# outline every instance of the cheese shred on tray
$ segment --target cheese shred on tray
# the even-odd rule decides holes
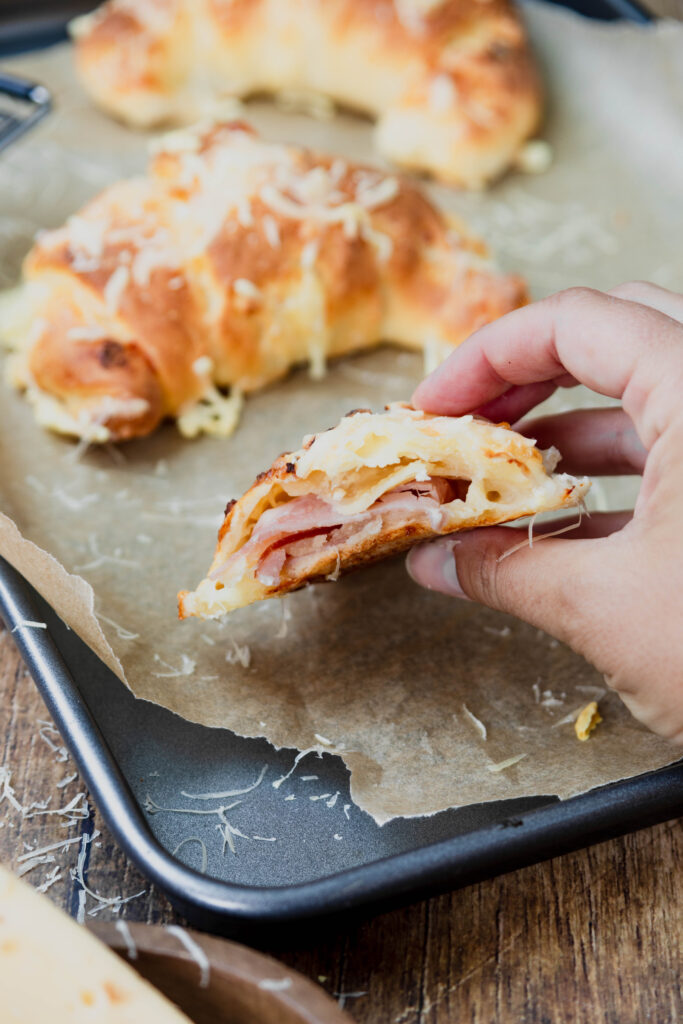
[[[475,527],[500,523],[579,504],[591,483],[553,472],[560,455],[554,448],[542,453],[533,442],[503,424],[495,425],[477,416],[441,417],[415,410],[409,404],[395,403],[378,415],[362,409],[348,414],[335,428],[307,438],[299,451],[281,455],[239,500],[228,503],[212,566],[195,591],[179,593],[180,617],[214,618],[254,602],[287,593],[313,582],[336,579],[343,573],[403,551],[421,541]]]

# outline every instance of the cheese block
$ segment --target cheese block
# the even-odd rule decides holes
[[[190,1024],[190,1020],[117,956],[43,896],[0,866],[0,1021],[4,1024],[112,1024]]]

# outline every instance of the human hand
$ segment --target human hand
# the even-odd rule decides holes
[[[523,422],[516,429],[537,439],[540,448],[556,445],[562,453],[561,471],[599,475],[641,473],[643,478],[634,512],[595,513],[571,534],[522,549],[501,561],[501,556],[520,541],[520,531],[509,527],[487,527],[412,549],[408,561],[409,573],[423,586],[511,613],[561,639],[595,665],[637,718],[665,737],[683,744],[683,297],[648,283],[631,283],[605,293],[582,288],[568,290],[511,313],[477,331],[418,387],[412,399],[414,406],[438,414],[462,415],[473,411],[492,419],[514,422],[557,389],[582,384],[603,395],[621,399],[623,408],[585,409]]]

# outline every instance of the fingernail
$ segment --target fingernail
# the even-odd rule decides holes
[[[458,579],[453,547],[459,542],[445,538],[440,540],[414,548],[409,554],[407,561],[407,570],[413,581],[426,588],[466,600],[470,600],[464,592]]]
[[[458,579],[455,552],[451,548],[451,556],[444,559],[442,570],[443,578],[449,593],[453,596],[466,600],[470,600],[463,590]]]

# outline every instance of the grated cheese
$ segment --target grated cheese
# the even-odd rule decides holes
[[[277,222],[272,215],[267,214],[261,219],[265,237],[269,244],[274,249],[281,247],[281,238]]]
[[[192,794],[181,790],[181,795],[191,799],[203,800],[214,799],[222,799],[245,794],[255,790],[260,785],[268,770],[268,766],[264,765],[256,781],[245,788],[215,793]]]
[[[89,916],[94,916],[106,908],[111,908],[114,912],[118,912],[122,905],[142,896],[146,891],[146,889],[128,897],[117,896],[111,897],[104,897],[95,890],[90,889],[84,880],[84,871],[87,847],[93,840],[94,836],[84,833],[81,837],[81,846],[76,866],[70,870],[71,877],[80,887],[78,896],[79,902],[77,918],[78,923],[84,923],[86,907],[86,899],[88,895],[96,901],[96,906],[88,912]]]
[[[394,177],[386,177],[372,184],[358,189],[356,196],[359,203],[367,210],[372,210],[387,204],[391,201],[399,194],[400,188],[398,179]]]
[[[590,685],[575,685],[574,689],[578,692],[593,697],[598,702],[607,692],[606,688]]]
[[[176,925],[166,925],[166,931],[176,937],[199,966],[200,971],[199,988],[207,988],[210,980],[210,962],[204,950],[187,931]]]
[[[238,388],[233,388],[229,396],[224,396],[215,387],[209,387],[199,400],[187,407],[177,418],[176,426],[183,437],[192,438],[204,433],[210,436],[227,437],[233,433],[239,421],[243,404],[242,395]]]
[[[23,863],[16,873],[20,877],[31,871],[36,867],[48,863],[53,863],[55,859],[51,854],[46,854],[41,856],[35,856]]]
[[[101,613],[97,613],[97,618],[112,626],[116,631],[118,638],[124,640],[134,640],[139,638],[140,634],[132,632]]]
[[[483,740],[487,740],[487,729],[483,722],[476,716],[472,713],[465,703],[462,704],[462,709],[465,715],[475,728],[477,732]]]
[[[47,625],[45,622],[41,622],[29,620],[20,620],[20,622],[13,628],[11,632],[13,633],[20,629],[24,628],[28,628],[47,629]]]
[[[336,582],[339,578],[340,574],[341,560],[341,556],[339,551],[337,548],[336,557],[336,562],[334,570],[326,576],[326,580]]]
[[[234,650],[225,652],[225,659],[228,664],[239,664],[244,668],[249,668],[251,661],[251,652],[248,645],[239,645],[234,639],[229,638]]]
[[[236,278],[233,282],[233,289],[236,294],[246,298],[258,301],[262,300],[262,292],[253,282],[245,278]]]
[[[200,837],[188,837],[180,842],[172,852],[172,856],[176,856],[179,852],[186,844],[194,842],[199,843],[202,851],[202,858],[200,870],[202,874],[206,873],[208,862],[208,853],[206,845]]]
[[[279,603],[282,610],[282,616],[279,628],[275,636],[276,639],[281,639],[286,637],[288,630],[288,622],[291,618],[291,611],[285,601]]]
[[[161,665],[170,671],[162,673],[156,671],[152,674],[159,678],[174,678],[182,676],[188,676],[194,673],[196,666],[196,662],[186,654],[181,654],[181,663],[179,667],[175,668],[167,662],[162,659],[158,653],[154,653],[154,660]]]
[[[144,802],[144,807],[148,814],[152,815],[163,812],[168,813],[176,813],[203,816],[210,816],[215,815],[222,816],[224,812],[237,806],[243,802],[241,800],[235,801],[229,805],[205,810],[192,808],[184,808],[164,807],[157,804],[148,793]]]
[[[104,288],[103,294],[107,310],[111,315],[115,315],[118,311],[122,297],[128,285],[130,277],[130,272],[127,266],[119,265],[114,271],[108,280]]]
[[[498,563],[523,548],[533,546],[533,540],[531,531],[536,515],[533,515],[529,524],[529,535],[527,540],[515,545],[508,549],[499,556],[497,560]],[[581,524],[584,511],[582,505],[579,508],[579,517],[577,522],[569,525],[560,529],[543,534],[536,538],[537,543],[551,538],[578,528]]]
[[[308,270],[313,268],[318,257],[319,243],[317,240],[313,240],[306,243],[303,248],[301,254],[301,265],[303,269]]]
[[[139,563],[128,559],[123,558],[115,552],[111,555],[102,553],[98,547],[97,538],[96,534],[91,533],[88,538],[88,545],[90,552],[93,556],[92,560],[85,564],[73,567],[75,572],[89,571],[97,569],[106,564],[113,564],[128,568],[140,568]]]
[[[295,757],[292,767],[285,775],[273,781],[272,784],[273,788],[279,789],[283,782],[285,781],[293,774],[301,760],[308,755],[315,752],[319,758],[322,755],[318,747],[311,747],[299,752]]]
[[[292,983],[290,978],[273,979],[265,978],[258,981],[258,987],[263,990],[270,991],[284,991],[290,988]]]
[[[196,359],[192,364],[192,370],[195,375],[200,377],[212,375],[214,364],[212,359],[207,354]]]
[[[432,78],[429,85],[428,97],[428,101],[430,109],[438,114],[449,112],[454,106],[458,98],[458,91],[452,77],[445,73],[441,73]]]
[[[61,869],[59,865],[56,865],[46,876],[41,884],[35,888],[38,893],[45,893],[53,885],[63,879],[63,875],[61,873]]]
[[[82,837],[78,836],[56,842],[36,850],[34,850],[17,858],[17,864],[31,857],[50,853],[57,851],[61,852],[70,846],[75,843],[80,843]],[[98,837],[101,833],[97,829],[93,834],[93,838]]]
[[[578,707],[557,721],[552,724],[551,728],[555,728],[575,722],[581,712],[582,707]]]
[[[386,263],[390,260],[393,253],[393,242],[390,236],[373,228],[370,224],[365,223],[360,226],[360,234],[363,239],[373,245],[377,251],[377,257],[381,263]]]
[[[520,761],[528,756],[526,752],[512,757],[511,757],[501,762],[492,764],[487,764],[487,769],[493,773],[498,773],[516,764]]]
[[[70,328],[66,333],[67,340],[78,341],[94,341],[101,340],[105,335],[105,329],[97,325],[86,325],[82,326],[77,326]]]
[[[126,921],[122,919],[118,919],[115,924],[116,929],[122,936],[127,948],[127,955],[130,960],[136,960],[138,957],[137,947],[131,934],[130,929]]]
[[[250,202],[248,196],[241,196],[238,200],[236,208],[237,210],[237,218],[240,225],[246,228],[252,227],[254,223],[254,218]]]
[[[488,633],[502,638],[508,638],[511,634],[511,627],[507,626],[500,628],[493,627],[489,626],[484,626],[483,630]]]
[[[66,508],[73,511],[80,511],[92,504],[97,503],[99,496],[98,494],[87,494],[80,498],[75,497],[59,486],[55,486],[52,490],[52,497],[58,501]]]
[[[514,165],[518,170],[528,174],[541,174],[547,172],[553,164],[554,154],[551,146],[546,140],[531,140],[522,147],[515,158]]]
[[[78,772],[73,772],[73,773],[64,777],[58,782],[56,784],[56,788],[60,789],[64,788],[78,778]]]

